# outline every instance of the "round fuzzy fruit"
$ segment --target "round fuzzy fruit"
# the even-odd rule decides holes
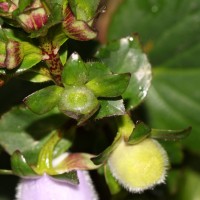
[[[122,139],[119,144],[117,148],[112,152],[108,160],[108,164],[112,174],[121,185],[125,188],[131,192],[141,192],[165,181],[166,171],[168,164],[168,159],[167,154],[163,148],[156,140],[150,139],[146,139],[139,143],[134,145],[129,145]]]
[[[74,118],[78,118],[81,115],[87,115],[91,113],[95,110],[97,109],[99,104],[97,99],[91,90],[84,86],[70,86],[72,87],[67,87],[62,94],[61,97],[60,101],[58,106],[60,110],[69,116]]]

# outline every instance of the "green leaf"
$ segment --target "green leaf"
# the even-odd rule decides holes
[[[60,59],[63,66],[66,64],[68,54],[68,50],[66,49],[60,53]]]
[[[150,85],[151,77],[151,67],[146,56],[142,51],[137,38],[129,37],[108,43],[108,45],[102,47],[99,51],[96,56],[101,60],[108,66],[109,66],[111,71],[115,73],[131,73],[131,77],[128,88],[126,90],[123,94],[123,98],[127,102],[126,107],[127,109],[131,109],[135,107],[142,102],[146,95]]]
[[[40,90],[35,92],[24,99],[25,104],[27,105],[30,110],[37,114],[43,114],[50,111],[51,110],[58,104],[58,102],[60,99],[61,94],[64,89],[61,87],[53,85],[54,86],[49,86]]]
[[[98,78],[102,77],[101,78],[105,76],[110,74],[110,75],[112,74],[108,67],[103,63],[101,62],[89,62],[85,64],[87,65],[86,66],[88,73],[88,80],[90,81],[95,78],[100,77]]]
[[[147,125],[142,122],[140,122],[136,124],[135,127],[132,132],[128,140],[128,143],[131,144],[136,144],[142,141],[149,136],[151,132],[151,128],[147,126]]]
[[[98,77],[93,79],[86,84],[87,87],[92,90],[97,97],[116,97],[122,95],[123,93],[126,89],[128,85],[130,78],[130,74],[128,73],[124,73],[126,74],[121,74],[107,75],[102,77]]]
[[[77,172],[76,171],[72,171],[70,172],[69,172],[61,174],[55,175],[51,175],[51,177],[52,177],[59,180],[64,181],[66,181],[72,184],[77,185],[79,184],[79,180],[77,174]]]
[[[88,73],[84,63],[80,58],[78,54],[77,53],[73,53],[65,65],[64,68],[62,75],[62,81],[64,85],[82,85],[87,82]]]
[[[194,67],[199,67],[200,63],[199,59],[197,59],[200,51],[199,38],[200,31],[198,27],[198,20],[200,13],[199,6],[200,8],[200,2],[197,0],[190,1],[186,0],[181,1],[179,0],[170,1],[166,0],[145,1],[135,0],[124,0],[122,4],[118,8],[112,18],[109,26],[108,35],[109,40],[117,39],[136,32],[139,34],[144,45],[144,49],[149,53],[149,58],[152,64],[158,66],[160,66],[163,62],[165,66],[172,67],[191,67],[191,63]]]
[[[18,71],[19,72],[26,70],[34,66],[42,60],[42,52],[39,48],[32,44],[27,42],[22,42],[24,54],[24,59],[23,57],[22,63],[21,63],[19,68]]]
[[[96,119],[100,119],[106,117],[114,116],[119,115],[124,115],[125,113],[125,108],[123,102],[123,100],[121,99],[112,100],[108,100],[104,99],[106,100],[99,100],[100,106],[100,108],[95,117]]]
[[[64,32],[63,32],[61,24],[59,24],[50,28],[46,37],[48,38],[48,41],[52,41],[54,47],[60,48],[68,39],[68,38]],[[64,50],[67,51],[67,49]]]
[[[13,171],[14,174],[19,176],[22,177],[26,177],[37,176],[37,172],[36,174],[35,172],[29,165],[26,161],[25,157],[21,154],[21,152],[17,150],[17,151],[14,152],[11,156],[11,167]]]
[[[190,199],[192,200],[199,199],[200,195],[200,178],[199,174],[194,171],[190,170],[191,169],[187,169],[181,173],[181,179],[179,179],[179,186],[178,199],[182,200],[186,200]]]
[[[50,81],[52,81],[52,79],[51,75],[49,71],[46,67],[41,64],[39,64],[23,73],[18,75],[21,79],[36,83],[40,83]]]
[[[34,1],[32,0],[19,0],[18,7],[17,11],[16,9],[13,14],[15,15],[15,13],[18,13],[19,11],[19,13],[23,11],[27,6],[32,5],[30,4]]]
[[[99,4],[100,0],[86,0],[88,1],[82,0],[69,0],[69,3],[75,15],[78,20],[88,21],[94,18],[95,13]]]
[[[189,127],[188,128],[181,130],[164,130],[152,129],[151,133],[151,137],[156,139],[171,140],[173,141],[182,139],[188,136],[190,133],[192,129],[193,128]]]
[[[150,91],[146,103],[146,107],[148,114],[149,122],[150,126],[163,129],[180,129],[184,126],[192,126],[192,133],[182,142],[191,150],[200,153],[199,148],[200,137],[199,133],[200,125],[200,120],[199,116],[200,110],[200,104],[199,106],[200,96],[197,86],[200,84],[200,70],[192,68],[183,70],[170,69],[163,69],[159,68],[161,69],[154,70],[154,77]]]
[[[14,151],[18,150],[24,154],[29,163],[30,159],[34,161],[30,163],[34,163],[37,158],[38,152],[42,145],[38,144],[38,139],[45,136],[51,132],[51,131],[56,129],[66,121],[66,116],[58,114],[58,110],[53,110],[48,113],[41,116],[37,115],[33,113],[28,109],[21,107],[15,107],[8,112],[1,116],[0,125],[0,144],[8,154],[12,155]],[[28,151],[30,156],[30,158],[27,157],[24,153]]]

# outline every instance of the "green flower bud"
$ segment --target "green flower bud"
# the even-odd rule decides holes
[[[58,107],[59,107],[59,109],[67,115],[73,118],[77,119],[83,115],[90,115],[90,114],[95,112],[98,108],[99,104],[97,99],[91,90],[84,86],[70,86],[72,87],[67,87],[62,94],[61,97]]]
[[[96,38],[97,34],[97,32],[86,22],[81,20],[77,20],[73,13],[71,9],[68,4],[68,6],[64,7],[64,19],[62,24],[63,28],[64,31],[67,36],[73,39],[83,41],[87,41]]]
[[[5,1],[7,2],[0,2],[0,11],[1,11],[5,12],[0,14],[4,16],[9,16],[11,17],[12,12],[18,8],[18,5],[19,1],[17,0],[10,0],[9,2]]]
[[[142,142],[132,145],[127,144],[124,140],[120,140],[120,142],[116,149],[112,152],[108,160],[108,164],[110,168],[112,174],[120,184],[130,192],[142,192],[147,189],[149,189],[158,184],[164,183],[166,175],[166,169],[168,165],[168,159],[167,154],[161,145],[155,140],[149,138],[142,141]]]
[[[8,42],[1,42],[0,40],[0,68],[3,68],[12,69],[18,66],[22,61],[24,57],[23,47],[21,43],[17,41],[12,40],[8,40]]]
[[[42,1],[38,0],[35,0],[30,6],[25,9],[23,13],[18,16],[18,21],[19,23],[25,31],[30,32],[41,29],[47,22],[48,20],[48,11],[45,6],[44,6]]]

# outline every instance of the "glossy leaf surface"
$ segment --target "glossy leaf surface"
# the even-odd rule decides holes
[[[108,34],[109,40],[117,39],[136,32],[140,35],[144,48],[149,55],[149,58],[154,67],[163,64],[168,67],[188,67],[199,66],[199,60],[197,59],[199,50],[199,36],[200,31],[198,28],[198,20],[200,13],[199,9],[200,3],[198,0],[194,0],[190,1],[186,0],[182,1],[176,0],[172,1],[164,0],[147,1],[133,0],[124,0],[115,13],[110,24]]]
[[[26,155],[32,160],[33,160],[37,157],[39,149],[43,146],[38,143],[36,144],[37,139],[34,139],[36,136],[40,138],[57,128],[67,120],[63,115],[58,114],[59,111],[53,110],[47,114],[40,116],[33,113],[29,110],[24,108],[15,107],[1,117],[0,124],[0,130],[1,128],[0,137],[0,144],[8,154],[13,154],[14,151],[18,150],[23,153],[24,152],[30,152],[24,156],[27,158]],[[41,143],[43,142],[41,139]]]
[[[95,13],[96,10],[100,1],[101,0],[86,0],[88,1],[80,0],[69,0],[69,3],[77,19],[80,20],[86,21],[90,20],[94,17]]]
[[[35,172],[29,165],[26,161],[25,157],[18,151],[16,151],[12,154],[11,159],[11,167],[13,171],[14,174],[19,176],[22,177],[26,177],[37,176],[37,174]]]
[[[102,47],[97,54],[97,58],[105,62],[107,66],[109,66],[111,71],[115,73],[131,73],[131,78],[128,87],[122,96],[125,100],[127,102],[126,107],[127,109],[131,109],[137,106],[143,100],[146,95],[150,85],[151,77],[151,67],[146,56],[142,51],[137,38],[131,37],[126,37],[128,38],[123,38],[119,40],[108,43],[108,45]]]
[[[173,141],[182,139],[187,137],[190,133],[192,129],[193,128],[189,127],[188,128],[181,130],[162,130],[152,129],[151,133],[151,137],[157,139],[171,140]]]
[[[109,75],[102,77],[95,78],[90,81],[86,84],[87,87],[92,90],[97,97],[116,97],[122,95],[123,93],[126,89],[128,85],[130,78],[130,74],[128,73],[124,74],[117,74]]]
[[[140,142],[150,135],[151,129],[151,128],[147,126],[147,125],[142,122],[140,122],[136,124],[128,140],[128,143],[131,144],[136,144]]]
[[[72,184],[77,185],[79,184],[78,175],[77,177],[77,173],[76,171],[73,171],[65,173],[61,174],[55,175],[50,176],[58,180],[68,182]]]
[[[82,84],[86,83],[88,75],[87,68],[86,70],[85,64],[81,59],[77,53],[73,53],[69,59],[66,63],[64,67],[64,69],[62,73],[62,80],[65,86],[66,85],[84,85]]]
[[[100,77],[98,78],[102,77],[101,78],[107,75],[112,74],[108,67],[103,63],[101,62],[88,62],[87,64],[86,62],[86,67],[88,71],[88,79],[89,81],[95,78]]]
[[[61,94],[64,89],[62,87],[56,86],[52,85],[54,86],[49,86],[34,93],[25,98],[24,102],[28,107],[30,110],[37,114],[43,114],[53,109],[58,103],[58,102],[60,99]]]
[[[106,100],[99,100],[100,106],[100,108],[95,117],[96,119],[100,119],[104,117],[114,116],[118,115],[122,115],[125,114],[125,109],[124,104],[122,99],[111,100],[107,99],[109,100],[104,99]]]

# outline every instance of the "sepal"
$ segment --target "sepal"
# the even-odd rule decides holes
[[[43,114],[48,112],[54,108],[58,103],[60,99],[62,93],[64,89],[61,87],[53,85],[54,86],[49,86],[40,90],[35,92],[24,99],[24,103],[28,106],[29,109],[35,113],[39,114]]]
[[[86,67],[84,62],[82,61],[80,57],[77,53],[73,53],[69,59],[67,61],[64,67],[62,74],[62,81],[65,86],[70,85],[75,85],[73,86],[79,85],[83,85],[87,82],[88,78],[88,71]]]
[[[17,175],[21,177],[28,177],[37,176],[37,174],[31,167],[27,162],[25,158],[21,152],[17,150],[17,151],[14,152],[11,157],[11,166],[13,173],[13,174]]]
[[[64,7],[64,19],[62,24],[63,28],[63,29],[65,33],[68,37],[73,39],[83,41],[87,41],[96,38],[97,34],[87,23],[87,22],[79,20],[77,20],[72,11],[69,5],[67,5],[65,9]]]
[[[55,178],[55,179],[63,182],[67,182],[74,185],[78,185],[79,183],[79,181],[78,176],[76,171],[69,171],[71,172],[67,172],[62,174],[51,175],[51,177]]]
[[[168,141],[173,141],[180,140],[186,137],[191,133],[192,127],[187,127],[187,128],[180,130],[168,130],[152,129],[151,132],[151,137],[155,139],[158,139]]]
[[[128,144],[136,144],[140,142],[149,136],[150,136],[151,132],[151,128],[147,126],[147,125],[142,122],[139,122],[138,124],[137,122],[133,130],[133,131],[128,139]]]
[[[107,75],[102,77],[98,77],[93,79],[86,84],[86,85],[89,89],[93,91],[94,94],[98,97],[117,97],[123,94],[127,87],[130,79],[130,75],[129,73],[126,73],[122,74],[117,74]]]

